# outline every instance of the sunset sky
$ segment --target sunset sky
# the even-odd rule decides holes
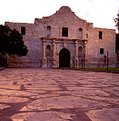
[[[44,16],[49,16],[53,14],[62,6],[69,6],[74,13],[79,17],[93,23],[95,27],[110,28],[115,28],[115,24],[113,20],[114,17],[116,17],[119,9],[119,0],[0,0],[0,24],[4,24],[5,21],[15,22],[32,23],[33,23],[35,18],[41,18]]]

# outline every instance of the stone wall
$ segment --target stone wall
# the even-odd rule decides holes
[[[35,19],[35,30],[37,33],[37,35],[35,36],[39,37],[46,36],[47,34],[47,26],[51,26],[51,36],[55,38],[67,38],[72,39],[76,38],[78,39],[82,39],[86,38],[86,33],[88,33],[88,29],[92,28],[93,24],[91,23],[86,22],[86,20],[81,19],[76,16],[71,10],[69,7],[61,7],[56,13],[51,16],[47,17],[43,17],[42,19]],[[68,37],[62,37],[62,27],[67,27],[68,29]],[[79,29],[82,28],[82,35],[83,33],[82,38],[79,38],[79,33],[80,33]]]
[[[54,57],[53,55],[53,60],[55,60],[56,66],[57,68],[59,65],[59,54],[60,50],[64,47],[68,49],[69,50],[71,54],[71,58],[70,63],[71,61],[71,67],[73,67],[72,64],[72,60],[77,61],[76,58],[78,59],[79,58],[77,54],[80,52],[78,52],[78,47],[82,47],[85,54],[86,64],[87,67],[92,67],[92,66],[96,67],[99,66],[99,61],[104,59],[103,58],[105,54],[106,55],[108,50],[109,54],[109,59],[110,63],[115,62],[115,30],[112,29],[98,28],[93,27],[93,24],[86,21],[76,16],[74,12],[72,12],[70,8],[66,6],[62,6],[56,13],[52,15],[47,17],[43,17],[42,19],[36,18],[32,24],[26,23],[19,23],[5,22],[5,25],[7,25],[11,28],[14,29],[14,28],[20,32],[22,31],[20,30],[22,26],[26,28],[26,33],[23,37],[24,41],[27,46],[29,51],[27,56],[25,57],[21,57],[22,62],[22,66],[29,67],[42,67],[42,66],[44,59],[43,54],[45,50],[44,48],[43,50],[43,39],[41,38],[50,38],[45,40],[46,45],[50,44],[53,49]],[[68,28],[68,37],[63,37],[62,34],[62,30],[63,26]],[[100,48],[104,48],[104,54],[100,54]],[[99,39],[99,31],[103,32],[102,33],[102,39]],[[84,48],[83,40],[88,40],[88,43],[87,43]],[[51,43],[56,40],[60,41],[56,44]],[[48,32],[48,27],[50,28],[50,32]],[[79,43],[75,44],[76,40]],[[76,51],[76,46],[77,46],[77,50]],[[64,44],[62,44],[63,42],[64,40]],[[18,59],[19,61],[18,57],[16,60]],[[11,61],[8,62],[11,63]]]
[[[109,66],[114,66],[115,60],[115,30],[111,29],[99,28],[94,28],[89,31],[89,35],[88,42],[86,48],[86,55],[87,63],[89,63],[91,65],[90,63],[96,63],[100,61],[100,59],[103,60],[104,56],[107,56],[107,51],[109,55],[108,54],[109,58],[109,61],[111,65]],[[100,54],[100,48],[104,48],[104,54]],[[102,39],[99,39],[99,31],[103,32],[102,33]]]
[[[23,35],[23,38],[24,42],[28,49],[28,53],[26,57],[19,57],[19,58],[15,56],[16,57],[9,57],[9,67],[41,67],[42,61],[41,63],[42,59],[42,43],[41,39],[36,37],[35,26],[34,24],[22,23],[21,23],[5,22],[5,25],[8,25],[11,29],[15,29],[19,31],[21,34],[21,27],[25,27],[26,29],[25,35]]]

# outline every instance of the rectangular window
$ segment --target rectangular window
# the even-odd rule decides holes
[[[102,31],[99,31],[99,39],[102,39]]]
[[[26,31],[26,28],[22,26],[21,29],[21,34],[24,35],[25,35]]]
[[[100,48],[100,54],[104,54],[104,48]]]
[[[64,27],[62,29],[62,37],[68,37],[68,28]]]
[[[88,38],[88,34],[86,34],[86,38]]]

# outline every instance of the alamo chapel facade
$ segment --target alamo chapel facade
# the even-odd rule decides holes
[[[67,6],[63,6],[57,11],[53,15],[46,17],[41,18],[43,19],[35,18],[34,24],[26,23],[21,23],[5,22],[5,25],[8,25],[11,29],[15,29],[19,31],[23,35],[23,39],[29,50],[27,56],[23,57],[9,57],[8,62],[8,66],[11,67],[32,67],[51,68],[68,67],[73,68],[94,67],[98,67],[105,66],[107,51],[108,53],[108,57],[110,65],[110,66],[114,66],[115,58],[115,30],[113,29],[109,29],[99,28],[93,27],[93,24],[86,21],[76,16],[74,12],[72,12],[70,8]]]

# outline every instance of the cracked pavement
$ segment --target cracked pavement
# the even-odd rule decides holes
[[[119,74],[100,72],[91,72],[71,70],[50,69],[46,69],[20,68],[11,68],[0,71],[0,121],[119,121]]]

